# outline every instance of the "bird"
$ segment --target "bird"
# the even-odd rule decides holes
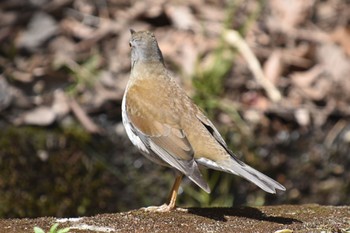
[[[240,176],[253,183],[268,193],[276,194],[276,190],[286,191],[285,187],[276,181],[253,168],[240,160],[229,148],[217,129],[174,79],[172,73],[166,68],[163,56],[154,33],[149,31],[137,31],[130,29],[131,37],[129,44],[131,48],[131,67],[130,76],[122,100],[122,120],[127,135],[131,141],[145,157],[157,164],[175,169],[176,178],[169,196],[169,202],[160,206],[145,208],[151,211],[167,212],[176,209],[176,199],[183,176],[187,177],[207,193],[211,191],[209,186],[203,177],[199,169],[200,166],[225,172]]]

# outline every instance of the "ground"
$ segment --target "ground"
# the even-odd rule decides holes
[[[71,216],[92,216],[102,213],[118,213],[150,205],[158,205],[164,202],[174,178],[170,169],[160,167],[145,159],[131,144],[125,133],[121,120],[121,102],[130,71],[130,29],[153,31],[164,56],[165,64],[188,94],[206,113],[223,136],[229,147],[240,159],[284,185],[287,191],[276,195],[267,194],[238,177],[209,170],[202,171],[212,190],[210,196],[185,179],[182,184],[177,204],[181,206],[212,207],[250,206],[315,203],[336,206],[350,206],[350,174],[350,42],[350,0],[304,0],[282,1],[229,0],[223,1],[194,0],[184,1],[146,0],[142,1],[128,0],[1,0],[0,5],[0,218],[32,218],[44,216],[66,217]]]
[[[341,233],[350,232],[350,206],[342,206],[336,207],[332,206],[310,205],[281,205],[279,206],[251,207],[215,208],[188,208],[187,212],[181,211],[174,211],[166,213],[150,213],[140,209],[131,211],[111,214],[102,214],[90,217],[60,219],[51,217],[45,217],[33,219],[4,219],[0,220],[0,232],[14,232],[19,233],[30,232],[36,225],[47,230],[56,222],[60,223],[60,228],[66,227],[70,227],[72,232],[82,233],[95,232],[201,232],[276,232],[284,233],[297,232],[337,232]]]

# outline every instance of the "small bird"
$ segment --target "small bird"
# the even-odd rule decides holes
[[[127,134],[133,144],[149,159],[157,164],[173,168],[176,172],[176,178],[170,194],[170,203],[157,207],[152,207],[147,210],[164,212],[175,209],[177,194],[183,175],[187,177],[206,192],[210,194],[210,189],[200,172],[198,165],[240,176],[255,184],[268,193],[276,193],[276,189],[286,191],[284,186],[239,160],[236,156],[228,147],[221,135],[212,123],[192,101],[185,92],[176,82],[165,66],[163,57],[154,34],[148,31],[135,32],[131,29],[131,39],[129,43],[131,50],[131,74],[122,100],[122,119]]]

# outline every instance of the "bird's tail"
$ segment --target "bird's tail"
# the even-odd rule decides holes
[[[242,177],[255,184],[259,187],[265,191],[269,193],[276,193],[276,190],[286,191],[285,187],[276,181],[260,172],[232,156],[229,159],[229,161],[225,160],[224,162],[218,163],[208,159],[204,158],[200,158],[195,160],[200,164],[213,169],[222,171],[234,174]]]
[[[276,193],[276,190],[286,191],[285,187],[276,181],[260,172],[259,171],[240,161],[238,162],[234,159],[232,158],[228,164],[224,166],[226,171],[237,175],[242,177],[255,184],[259,187],[265,191],[269,193]]]

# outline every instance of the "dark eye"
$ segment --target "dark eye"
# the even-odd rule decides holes
[[[132,43],[130,42],[129,41],[129,46],[132,47]]]

